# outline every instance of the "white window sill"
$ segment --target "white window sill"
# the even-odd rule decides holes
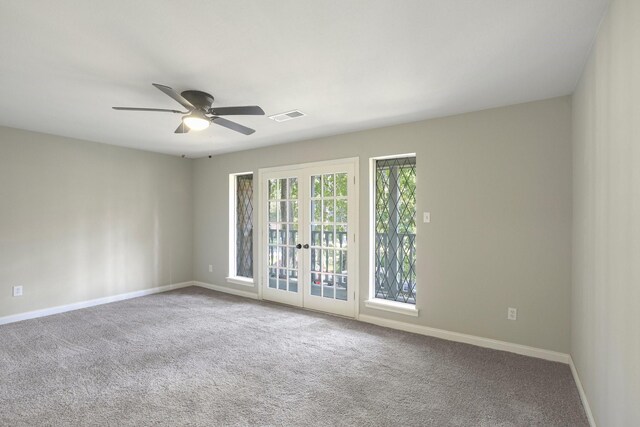
[[[365,307],[401,314],[417,317],[419,314],[419,309],[416,308],[415,305],[392,301],[374,298],[365,301]]]
[[[251,278],[242,277],[238,276],[233,276],[231,277],[227,277],[226,280],[229,283],[246,286],[250,287],[254,287],[254,280]]]

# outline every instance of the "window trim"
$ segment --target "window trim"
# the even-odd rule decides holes
[[[251,171],[245,172],[233,173],[229,174],[229,240],[228,257],[229,261],[228,268],[228,275],[226,278],[227,283],[253,287],[255,286],[255,279],[237,275],[237,266],[236,262],[237,250],[236,243],[237,229],[236,231],[237,223],[237,176],[252,175],[253,188],[255,192],[255,174]],[[251,220],[255,223],[254,218]],[[255,275],[255,267],[254,269],[254,277]]]
[[[376,162],[380,160],[416,157],[416,153],[406,153],[402,154],[398,154],[374,157],[369,159],[369,273],[369,285],[368,298],[365,302],[365,307],[395,313],[412,316],[419,316],[419,310],[418,306],[419,298],[418,293],[416,293],[416,300],[415,304],[388,300],[376,297],[375,288],[375,225],[376,208],[375,210],[376,199],[375,197],[376,173]]]
[[[390,312],[408,315],[417,317],[419,314],[419,309],[412,304],[402,302],[387,300],[373,297],[365,301],[365,305],[366,307]]]

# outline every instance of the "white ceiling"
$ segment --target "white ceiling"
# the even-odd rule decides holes
[[[431,118],[569,94],[574,90],[608,0],[384,0],[172,1],[144,0],[74,1],[1,0],[0,5],[0,125],[173,154],[201,156]],[[197,89],[214,94],[217,106],[259,104],[269,115],[299,108],[309,116],[278,124],[265,116],[232,118],[258,131],[249,137],[215,125],[200,133],[173,134],[180,120],[179,115],[113,111],[111,105],[179,109],[180,105],[150,85],[154,81],[180,90]]]

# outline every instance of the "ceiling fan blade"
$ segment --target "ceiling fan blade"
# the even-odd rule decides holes
[[[181,122],[177,129],[173,132],[176,133],[188,133],[190,129],[189,127],[184,124],[184,122]]]
[[[152,85],[174,99],[176,101],[186,108],[190,111],[196,107],[192,104],[180,94],[170,87],[154,83]]]
[[[217,116],[228,115],[263,115],[266,113],[258,106],[239,106],[235,107],[229,107],[213,108],[209,109],[209,113]]]
[[[227,128],[236,131],[245,135],[254,134],[255,130],[244,126],[232,121],[225,119],[221,117],[211,117],[211,122]]]
[[[188,114],[188,112],[183,112],[178,110],[164,109],[146,108],[124,107],[111,107],[115,110],[134,111],[141,111],[162,112],[168,112],[182,114]]]

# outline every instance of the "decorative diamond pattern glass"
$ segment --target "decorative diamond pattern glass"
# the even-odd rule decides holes
[[[268,286],[271,288],[291,292],[298,292],[298,250],[295,246],[298,242],[299,219],[298,192],[298,178],[278,178],[268,180]]]
[[[415,247],[416,225],[416,157],[376,160],[375,206],[375,297],[404,303],[415,304],[416,294],[416,276],[415,272],[416,254]]]
[[[330,173],[311,177],[310,191],[311,217],[310,227],[311,259],[310,267],[311,273],[311,295],[347,301],[347,255],[348,234],[347,224],[348,212],[347,191],[347,173]]]
[[[253,195],[253,175],[240,175],[236,177],[236,275],[242,277],[253,278],[253,207],[252,203]]]

